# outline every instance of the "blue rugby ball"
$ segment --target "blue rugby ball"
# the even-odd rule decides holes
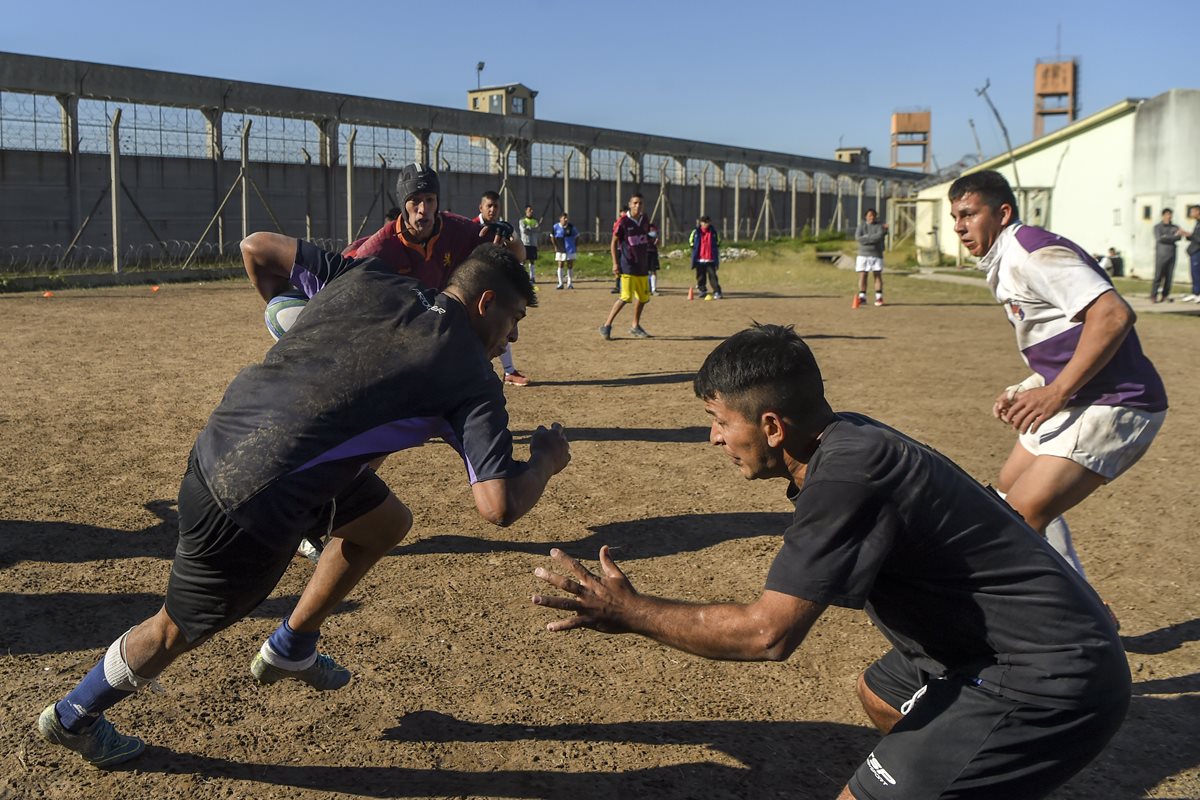
[[[303,291],[293,289],[276,296],[269,301],[265,310],[264,316],[267,329],[275,341],[279,340],[286,331],[290,329],[308,302],[308,298]]]

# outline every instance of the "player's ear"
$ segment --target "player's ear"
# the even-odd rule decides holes
[[[785,436],[786,423],[777,412],[768,410],[760,414],[759,426],[765,437],[768,445],[772,448],[782,446]]]
[[[1006,226],[1013,222],[1015,218],[1015,213],[1013,207],[1006,203],[1000,205],[1001,214],[1000,215],[1002,225]]]
[[[480,317],[486,317],[489,310],[495,303],[497,298],[494,290],[489,289],[485,289],[479,296],[476,302],[476,307]]]

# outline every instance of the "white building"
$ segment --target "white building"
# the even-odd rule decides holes
[[[1050,229],[1098,256],[1113,246],[1124,258],[1126,274],[1146,278],[1153,277],[1154,241],[1152,229],[1167,206],[1175,211],[1175,222],[1191,229],[1191,222],[1184,223],[1187,205],[1200,203],[1200,149],[1191,137],[1200,131],[1200,89],[1175,89],[1148,100],[1128,99],[1044,136],[966,171],[993,169],[1005,175],[1016,190],[1021,221]],[[954,232],[947,197],[950,181],[919,191],[916,207],[916,245],[926,259],[936,250],[960,265],[970,260]],[[1187,258],[1181,243],[1175,282],[1187,281]]]

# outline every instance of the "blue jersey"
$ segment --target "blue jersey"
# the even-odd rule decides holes
[[[565,253],[569,258],[573,259],[577,253],[577,241],[579,233],[576,227],[569,221],[565,227],[560,223],[556,223],[553,227],[553,235],[556,247],[556,251]]]

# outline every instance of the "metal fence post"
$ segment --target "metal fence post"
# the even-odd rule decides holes
[[[570,200],[570,164],[574,155],[574,151],[569,151],[564,155],[563,174],[563,206],[562,213],[569,214]]]
[[[738,170],[735,174],[734,199],[734,226],[733,241],[739,241],[740,235],[740,187],[741,175],[743,170],[740,166]]]
[[[122,108],[117,108],[110,126],[110,183],[112,230],[112,258],[113,272],[118,274],[121,270],[121,247],[120,182],[120,153],[119,128],[122,112]]]

